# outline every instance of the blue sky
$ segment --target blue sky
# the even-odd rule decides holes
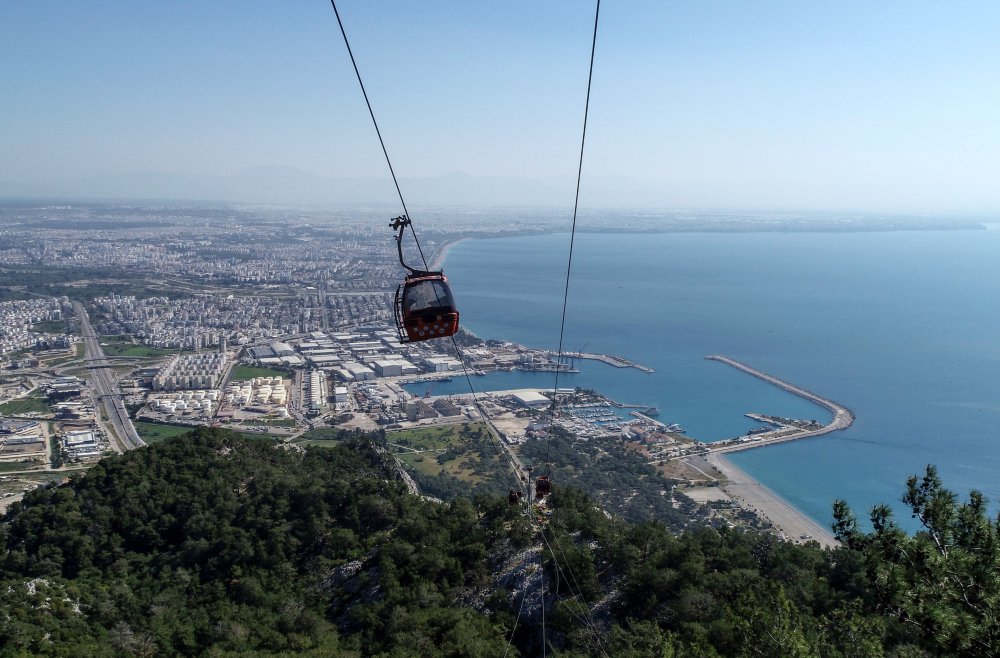
[[[967,213],[1000,211],[1000,2],[685,2],[603,1],[585,171],[589,177],[629,179],[660,194],[663,207],[778,208]],[[330,6],[322,0],[214,2],[14,1],[0,8],[0,181],[37,186],[60,180],[155,171],[225,176],[256,166],[294,167],[324,177],[387,175]],[[397,170],[404,177],[437,176],[460,170],[478,176],[572,177],[575,171],[593,13],[591,2],[556,0],[502,3],[341,0],[339,6]]]

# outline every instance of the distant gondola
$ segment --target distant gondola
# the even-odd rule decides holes
[[[536,498],[540,499],[547,495],[551,494],[552,489],[551,486],[551,482],[548,475],[543,475],[536,480],[535,489]]]

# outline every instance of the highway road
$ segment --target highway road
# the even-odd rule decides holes
[[[80,323],[80,330],[86,346],[85,362],[90,370],[92,384],[96,392],[98,400],[102,404],[116,434],[121,440],[123,449],[128,450],[146,446],[139,436],[127,412],[108,360],[107,360],[89,321],[89,316],[81,303],[74,301],[74,308]]]

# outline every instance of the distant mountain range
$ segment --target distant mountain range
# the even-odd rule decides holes
[[[396,194],[390,178],[329,178],[290,167],[256,167],[228,176],[157,172],[126,174],[103,174],[80,179],[39,183],[17,183],[0,181],[0,198],[49,198],[117,200],[145,199],[290,204],[361,205],[395,204]],[[401,179],[400,183],[407,201],[413,204],[443,206],[569,206],[573,203],[574,181],[571,177],[530,178],[526,177],[476,176],[457,171],[443,176]],[[668,200],[652,186],[631,179],[603,177],[584,179],[583,194],[587,204],[593,206],[645,207],[665,205]]]

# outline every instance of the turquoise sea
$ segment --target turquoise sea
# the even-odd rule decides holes
[[[579,375],[560,375],[560,385],[595,388],[619,401],[659,406],[662,420],[679,423],[702,441],[728,438],[756,425],[742,414],[756,412],[827,420],[830,415],[821,408],[704,356],[723,353],[852,408],[858,418],[853,428],[821,437],[739,453],[731,460],[813,518],[827,525],[833,500],[844,497],[862,517],[875,503],[891,503],[904,527],[915,528],[899,501],[907,476],[936,463],[947,486],[964,498],[972,487],[983,491],[996,506],[1000,489],[1000,230],[858,233],[757,233],[577,234],[564,349],[620,355],[657,369],[654,374],[578,361]],[[452,248],[444,264],[462,313],[462,324],[483,338],[507,339],[538,348],[556,348],[569,237],[554,235],[464,241]],[[472,378],[479,390],[553,386],[553,375],[514,372]],[[436,385],[435,394],[468,390],[464,378]]]

